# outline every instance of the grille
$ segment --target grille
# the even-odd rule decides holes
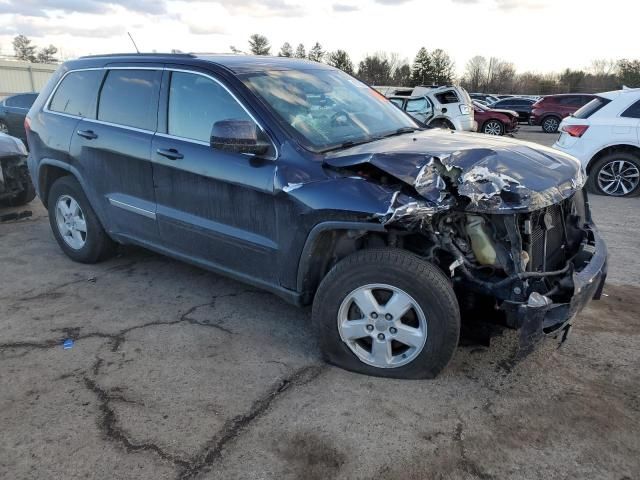
[[[530,240],[531,248],[531,269],[534,271],[548,271],[557,269],[562,267],[565,261],[565,254],[564,243],[565,235],[563,219],[563,204],[560,203],[532,213],[530,218],[532,227]],[[546,245],[546,256],[545,253],[545,243]]]

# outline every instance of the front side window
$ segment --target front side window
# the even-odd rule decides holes
[[[95,118],[95,113],[97,94],[104,72],[101,70],[87,70],[85,71],[75,71],[66,75],[58,87],[50,103],[49,108],[51,111],[91,118]]]
[[[431,109],[429,104],[426,98],[421,98],[417,99],[411,99],[407,101],[406,111],[409,113],[420,113],[432,110]]]
[[[319,69],[315,70],[288,70],[266,71],[247,74],[241,77],[245,83],[272,111],[286,128],[294,134],[306,148],[318,152],[369,141],[407,129],[415,129],[419,128],[413,120],[383,96],[363,83],[340,71],[331,69]]]
[[[155,70],[132,70],[128,69],[118,70],[114,69],[109,71],[102,87],[98,108],[98,120],[152,131],[156,128],[158,95],[161,73]]]
[[[211,79],[197,74],[178,72],[173,72],[171,76],[168,111],[168,133],[180,137],[209,142],[213,123],[225,120],[245,120],[254,122],[242,107],[223,86]]]

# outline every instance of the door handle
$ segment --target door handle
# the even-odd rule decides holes
[[[90,140],[98,138],[98,135],[96,134],[91,130],[77,130],[77,135]]]
[[[160,148],[162,149],[157,149],[157,153],[162,156],[163,156],[171,160],[183,159],[184,155],[179,152],[176,149],[172,148],[168,149],[164,149]]]

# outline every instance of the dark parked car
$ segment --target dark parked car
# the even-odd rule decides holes
[[[515,111],[505,110],[498,110],[490,108],[473,100],[474,117],[478,125],[478,132],[493,135],[502,135],[514,133],[518,128],[518,115]]]
[[[516,111],[519,116],[519,122],[529,123],[532,107],[535,101],[533,99],[518,97],[509,97],[498,101],[491,105],[492,108]]]
[[[547,148],[512,141],[438,129],[423,129],[379,93],[341,71],[324,64],[283,57],[164,55],[93,56],[62,64],[28,114],[29,169],[49,215],[54,236],[64,252],[75,261],[92,263],[111,255],[117,243],[136,244],[261,287],[297,305],[313,304],[312,319],[326,360],[345,368],[373,375],[403,378],[433,377],[447,365],[456,348],[460,332],[460,305],[472,309],[486,302],[500,310],[503,324],[521,330],[524,349],[547,334],[565,338],[569,323],[584,305],[600,294],[606,270],[606,248],[590,218],[581,167],[572,157]]]
[[[583,106],[595,98],[595,95],[587,94],[557,94],[543,97],[533,104],[530,125],[538,125],[542,126],[543,131],[547,133],[556,133],[562,119],[574,113]]]
[[[0,206],[18,206],[26,204],[35,198],[35,191],[31,181],[27,167],[27,151],[23,142],[19,139],[0,132]]]
[[[472,100],[479,100],[484,102],[488,105],[490,105],[495,102],[499,100],[499,98],[495,96],[489,94],[479,93],[471,93],[469,94]]]
[[[4,133],[19,138],[26,143],[26,136],[24,126],[24,121],[28,112],[38,95],[37,93],[25,93],[10,96],[3,99],[0,103],[0,133]]]

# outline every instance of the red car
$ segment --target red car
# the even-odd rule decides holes
[[[560,94],[556,95],[545,96],[538,100],[533,106],[530,121],[530,125],[538,125],[542,126],[542,130],[547,133],[553,133],[557,132],[562,119],[572,114],[587,103],[594,99],[596,95],[586,94]]]
[[[508,110],[493,109],[476,101],[473,101],[474,117],[478,125],[478,132],[493,135],[501,135],[514,133],[518,128],[518,113],[514,111]]]

